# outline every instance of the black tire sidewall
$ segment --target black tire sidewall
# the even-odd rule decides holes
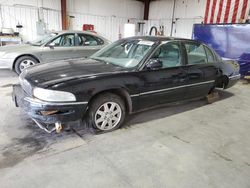
[[[15,71],[18,75],[21,73],[20,67],[20,63],[24,60],[30,60],[34,62],[35,64],[39,63],[36,59],[30,56],[23,56],[19,58],[18,58],[15,63],[14,67]]]
[[[94,133],[101,133],[110,132],[115,130],[121,127],[126,117],[126,109],[124,101],[117,95],[111,93],[107,93],[97,97],[91,104],[89,109],[88,116],[88,124],[90,124],[94,131]],[[109,130],[100,130],[95,124],[95,115],[96,111],[100,108],[100,106],[107,102],[113,102],[117,103],[120,107],[122,112],[122,115],[120,121],[113,129]]]

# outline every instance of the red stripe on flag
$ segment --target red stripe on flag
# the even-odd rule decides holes
[[[210,0],[207,0],[206,9],[205,14],[204,23],[207,24],[208,22],[208,17],[210,5]]]
[[[217,0],[213,0],[212,11],[211,9],[210,23],[214,23],[213,22],[215,11]]]
[[[244,0],[244,1],[241,14],[240,18],[243,19],[245,19],[247,6],[248,4],[248,0]]]
[[[217,17],[216,23],[220,23],[222,11],[224,0],[220,0],[219,9]]]
[[[227,0],[226,11],[225,12],[224,19],[224,23],[228,23],[229,11],[230,13],[231,0]]]
[[[236,23],[237,13],[238,13],[239,1],[241,0],[236,0],[235,2],[234,11],[233,9],[232,23]]]

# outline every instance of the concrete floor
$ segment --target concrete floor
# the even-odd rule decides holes
[[[77,124],[72,130],[59,134],[48,134],[37,128],[33,122],[19,109],[15,107],[11,100],[11,84],[18,82],[17,76],[9,71],[0,71],[0,188],[6,188],[17,187],[21,188],[34,187],[38,188],[73,187],[104,187],[113,188],[124,187],[159,188],[163,187],[176,188],[204,188],[208,187],[221,188],[250,188],[250,126],[249,122],[250,112],[250,85],[238,84],[229,90],[220,92],[221,99],[213,104],[207,105],[205,100],[201,100],[152,110],[137,114],[130,117],[124,128],[107,134],[93,135]]]

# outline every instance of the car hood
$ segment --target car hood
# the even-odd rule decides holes
[[[127,69],[117,66],[103,62],[91,59],[75,59],[73,60],[58,61],[56,62],[39,64],[29,68],[24,71],[20,76],[21,77],[26,79],[31,85],[39,87],[45,88],[64,82],[75,79],[104,75],[116,73],[127,70]]]

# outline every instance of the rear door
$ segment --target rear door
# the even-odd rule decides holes
[[[169,43],[162,44],[155,52],[150,59],[157,59],[161,61],[163,65],[163,67],[159,69],[155,70],[148,70],[145,65],[145,68],[139,73],[141,78],[144,84],[140,91],[139,103],[142,108],[147,108],[156,105],[162,104],[164,103],[177,101],[183,99],[185,95],[186,91],[186,85],[188,81],[187,72],[183,68],[184,57],[183,56],[183,51],[179,42],[167,42]]]
[[[204,45],[197,42],[183,42],[184,47],[186,52],[187,65],[185,69],[186,69],[188,76],[189,81],[188,82],[187,93],[186,97],[189,98],[198,97],[207,95],[214,85],[214,83],[218,75],[218,70],[217,66],[216,59],[210,49],[205,46]]]
[[[99,50],[104,47],[104,41],[98,37],[91,35],[82,33],[78,33],[76,42],[77,42],[75,49],[76,53],[77,53],[78,57],[84,57],[86,58],[90,56]]]

